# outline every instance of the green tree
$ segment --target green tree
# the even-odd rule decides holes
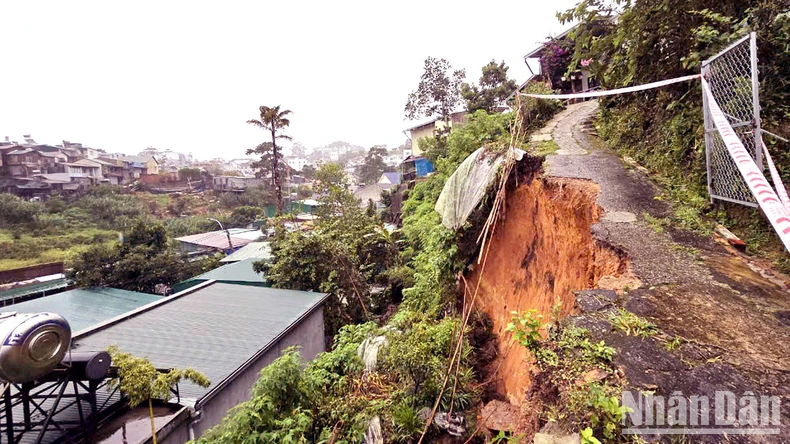
[[[387,166],[383,159],[387,154],[386,148],[382,146],[375,146],[370,149],[366,155],[364,164],[361,166],[359,176],[361,182],[367,185],[374,183],[380,178],[382,173],[386,170]]]
[[[437,117],[444,125],[437,125],[435,136],[437,144],[441,147],[445,146],[447,134],[449,134],[452,114],[462,101],[461,92],[461,86],[465,77],[464,70],[453,70],[448,60],[429,57],[424,61],[424,70],[417,89],[409,94],[405,110],[406,118],[413,120],[423,117]]]
[[[198,168],[193,168],[188,167],[179,169],[179,176],[180,180],[184,181],[188,180],[192,182],[200,181],[202,177],[201,174],[201,170]]]
[[[126,234],[124,242],[120,245],[108,246],[102,244],[94,245],[75,259],[72,269],[67,274],[79,287],[112,287],[155,294],[161,286],[169,287],[176,283],[201,273],[217,266],[217,259],[212,257],[192,262],[170,245],[166,229],[162,224],[154,224],[139,219]]]
[[[273,167],[277,164],[277,179],[282,183],[287,178],[287,165],[284,160],[281,151],[276,152],[277,158],[275,162],[275,153],[274,145],[270,142],[265,142],[260,144],[253,149],[248,149],[246,152],[247,155],[258,155],[259,159],[251,164],[252,168],[256,169],[256,176],[260,178],[273,178]],[[268,190],[276,194],[276,189],[273,182],[269,182],[267,188]]]
[[[157,442],[152,399],[158,399],[166,401],[170,398],[171,390],[183,380],[188,380],[202,387],[208,387],[211,383],[203,373],[189,368],[183,370],[174,368],[167,371],[158,371],[148,359],[133,356],[130,354],[121,352],[117,346],[110,346],[108,350],[113,364],[118,370],[118,376],[110,382],[110,387],[117,387],[128,399],[129,406],[133,408],[144,402],[148,403],[149,413],[153,443]]]
[[[309,165],[305,165],[301,171],[301,175],[306,179],[308,180],[312,180],[317,170],[315,166],[308,164]]]
[[[478,110],[483,110],[490,113],[495,112],[498,106],[504,105],[505,99],[518,88],[515,81],[507,77],[508,68],[503,60],[499,65],[492,59],[488,64],[482,67],[482,74],[479,80],[479,86],[474,84],[463,83],[461,87],[461,93],[466,105],[466,109],[468,113],[472,113]]]
[[[286,117],[293,112],[289,110],[280,110],[280,104],[274,107],[262,106],[259,107],[260,119],[251,119],[246,122],[268,131],[271,133],[271,147],[272,151],[271,162],[271,171],[275,172],[279,171],[279,163],[281,155],[277,146],[277,139],[291,140],[291,137],[280,133],[284,128],[290,125],[290,120]],[[282,214],[283,204],[281,182],[278,174],[272,174],[272,182],[275,192],[275,196],[277,200],[277,215]]]
[[[358,201],[351,191],[349,179],[345,171],[341,165],[337,163],[329,163],[321,165],[313,178],[315,179],[314,189],[315,193],[319,195],[318,201],[319,205],[317,212],[322,219],[345,215],[351,210],[358,207]]]
[[[42,211],[42,206],[37,203],[29,202],[25,201],[14,195],[6,193],[0,193],[0,227],[5,227],[17,224],[22,224],[26,223],[31,224],[36,222],[38,216]]]

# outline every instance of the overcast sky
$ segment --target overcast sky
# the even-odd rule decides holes
[[[493,59],[506,61],[512,77],[521,82],[530,74],[521,57],[550,34],[556,35],[565,29],[555,18],[555,11],[572,7],[576,0],[443,2],[433,1],[353,2],[345,1],[256,1],[187,1],[102,1],[0,2],[0,135],[16,140],[29,133],[38,143],[59,144],[63,139],[110,151],[136,153],[148,146],[190,153],[201,159],[241,157],[247,148],[267,139],[261,130],[244,123],[257,116],[259,105],[279,105],[293,111],[289,135],[309,148],[340,140],[368,147],[377,144],[396,146],[405,140],[403,110],[408,93],[416,88],[426,56],[445,58],[456,68],[465,68],[468,80],[478,80],[481,66]]]

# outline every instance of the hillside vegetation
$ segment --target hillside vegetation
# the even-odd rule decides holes
[[[584,0],[573,9],[558,15],[564,21],[580,21],[580,26],[569,36],[576,42],[572,66],[591,59],[590,69],[603,87],[608,89],[647,83],[701,72],[701,63],[750,31],[757,31],[762,127],[790,139],[790,15],[787,2],[772,0],[710,2],[702,0],[679,0],[607,2]],[[745,240],[750,252],[766,255],[787,272],[790,264],[780,242],[759,212],[739,205],[722,203],[710,204],[707,194],[701,87],[699,82],[686,82],[644,92],[617,96],[603,100],[598,123],[599,133],[611,146],[647,167],[664,190],[662,198],[677,204],[673,221],[696,232],[711,233],[715,220],[725,225]],[[790,180],[790,145],[765,134],[764,139],[785,181]]]
[[[45,202],[29,202],[7,193],[0,193],[0,271],[49,262],[64,261],[68,267],[80,253],[87,251],[90,246],[100,244],[110,247],[119,242],[121,232],[129,230],[137,220],[163,223],[170,238],[219,229],[217,224],[207,218],[217,218],[227,227],[245,226],[257,217],[265,213],[264,206],[272,200],[267,190],[255,189],[239,194],[205,192],[197,194],[173,195],[156,195],[145,192],[123,193],[120,187],[100,186],[90,189],[84,196],[68,199],[54,195]]]

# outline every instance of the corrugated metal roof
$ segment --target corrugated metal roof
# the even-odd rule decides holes
[[[224,230],[195,234],[176,238],[177,241],[216,249],[225,250],[229,248],[227,234]],[[260,230],[247,230],[235,231],[232,229],[229,231],[233,248],[238,248],[246,245],[262,236]],[[255,236],[249,235],[251,231]]]
[[[195,277],[195,279],[226,281],[249,282],[263,282],[264,278],[262,274],[256,273],[253,268],[253,264],[258,260],[254,258],[250,258],[238,262],[222,266]]]
[[[2,311],[14,311],[22,313],[49,312],[60,314],[68,321],[73,332],[78,332],[162,298],[162,296],[110,288],[98,288],[94,289],[75,289],[3,307]]]
[[[109,345],[117,345],[122,351],[148,358],[158,368],[193,368],[206,374],[213,384],[207,389],[188,383],[180,383],[179,388],[182,398],[198,400],[245,364],[250,358],[263,351],[280,335],[324,301],[326,294],[219,283],[215,282],[198,289],[169,297],[111,325],[102,327],[77,335],[74,340],[74,348],[81,351],[106,349]]]
[[[6,290],[0,292],[0,306],[4,302],[11,301],[17,299],[26,299],[38,295],[42,296],[47,294],[52,293],[69,286],[69,282],[66,278],[62,278],[13,288]]]
[[[259,260],[263,259],[268,260],[272,258],[271,250],[269,242],[252,242],[222,259],[220,262],[229,263],[241,261],[247,259],[254,259]]]

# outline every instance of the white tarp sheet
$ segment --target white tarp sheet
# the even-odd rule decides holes
[[[506,153],[490,153],[482,146],[466,158],[446,182],[435,206],[436,211],[442,215],[442,222],[445,227],[456,230],[462,226],[481,201],[490,185],[496,178],[500,167],[506,158]],[[524,151],[510,148],[517,161],[522,159]]]

